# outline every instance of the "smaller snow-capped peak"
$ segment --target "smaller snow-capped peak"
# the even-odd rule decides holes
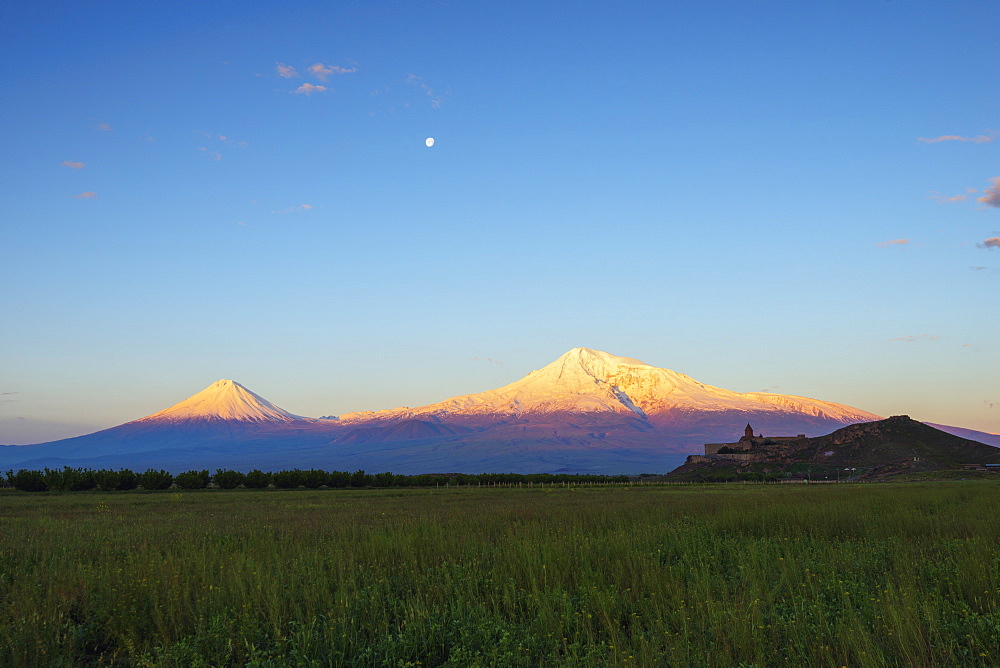
[[[303,419],[278,407],[233,380],[223,379],[214,383],[202,391],[171,407],[136,421],[166,421],[173,422],[193,420],[220,420],[244,422],[291,422]]]

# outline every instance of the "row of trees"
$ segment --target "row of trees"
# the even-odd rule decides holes
[[[566,474],[439,474],[405,475],[387,473],[368,474],[361,470],[355,472],[293,469],[274,472],[255,470],[245,473],[233,470],[221,469],[210,475],[208,470],[193,470],[173,475],[167,471],[150,469],[140,474],[127,469],[112,470],[104,469],[95,470],[65,467],[57,469],[7,471],[6,483],[21,491],[38,492],[50,490],[63,491],[100,490],[104,491],[159,490],[174,487],[184,489],[202,489],[212,486],[225,489],[233,489],[239,487],[260,489],[270,487],[289,489],[299,488],[432,487],[442,485],[485,485],[612,483],[629,482],[629,476],[572,475]]]

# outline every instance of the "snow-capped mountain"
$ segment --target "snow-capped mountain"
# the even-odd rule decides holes
[[[318,421],[297,416],[275,405],[236,382],[223,379],[163,411],[98,432],[48,443],[0,448],[0,466],[56,467],[65,465],[102,467],[205,468],[211,466],[225,468],[234,457],[263,450],[273,452],[277,457],[285,449],[322,445],[332,436],[329,428],[317,427]]]
[[[136,423],[155,422],[210,421],[228,421],[262,423],[287,423],[304,419],[278,407],[234,381],[223,379],[214,383],[202,391],[171,407],[136,421]]]
[[[520,380],[495,390],[452,398],[445,401],[421,407],[346,414],[340,418],[343,423],[350,423],[414,418],[423,416],[444,419],[492,416],[517,417],[558,413],[589,414],[613,413],[656,423],[658,418],[672,418],[684,413],[760,412],[778,414],[797,414],[845,424],[880,419],[878,415],[839,404],[803,397],[764,393],[739,393],[701,383],[682,373],[652,366],[637,360],[587,348],[574,348],[543,368],[532,372]]]
[[[377,444],[391,450],[396,461],[423,454],[429,442],[444,461],[473,461],[464,470],[493,470],[500,458],[510,470],[623,471],[651,471],[666,467],[682,453],[698,452],[704,443],[737,440],[748,421],[759,431],[770,435],[822,435],[848,424],[879,419],[876,414],[839,404],[802,397],[763,393],[739,393],[704,384],[682,373],[588,348],[574,348],[548,365],[498,389],[453,398],[426,406],[344,414],[338,422],[351,430],[335,435],[334,446],[348,448],[362,438],[374,457]],[[400,439],[404,424],[408,433],[437,431],[430,441]]]
[[[548,365],[500,388],[414,408],[400,408],[315,419],[293,415],[232,380],[220,380],[182,402],[143,418],[91,434],[38,445],[0,447],[0,470],[66,466],[164,468],[175,471],[206,468],[265,469],[312,468],[404,472],[561,472],[632,473],[669,471],[681,463],[687,454],[701,452],[702,443],[736,441],[748,423],[765,436],[794,435],[821,436],[849,424],[881,419],[877,415],[844,405],[803,397],[764,393],[740,393],[704,384],[682,373],[588,348],[574,348]],[[963,429],[963,437],[988,442],[989,435]]]

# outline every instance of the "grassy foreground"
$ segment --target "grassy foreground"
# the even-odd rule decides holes
[[[47,494],[0,493],[0,654],[8,665],[137,665],[534,666],[541,665],[842,666],[999,665],[1000,637],[1000,484],[983,482],[894,485],[642,486],[627,488],[227,491]]]

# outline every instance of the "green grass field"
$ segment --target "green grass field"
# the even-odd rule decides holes
[[[889,485],[734,485],[495,489],[219,491],[95,493],[0,493],[0,653],[5,665],[504,666],[676,665],[685,666],[939,666],[1000,665],[1000,485],[993,482],[914,483]]]

